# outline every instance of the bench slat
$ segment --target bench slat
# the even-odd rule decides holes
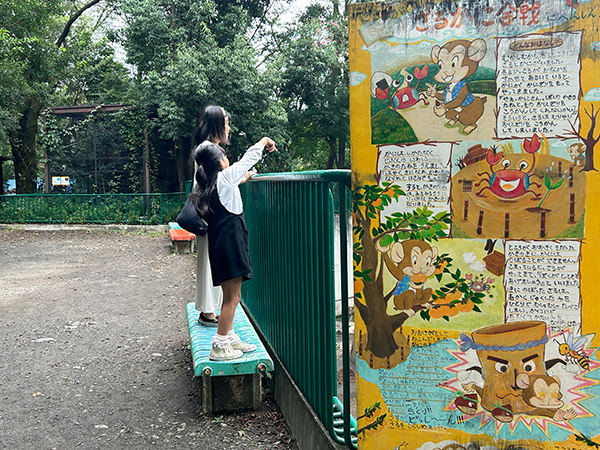
[[[194,234],[182,229],[169,229],[169,235],[172,241],[191,241],[195,240],[196,236]]]
[[[258,373],[262,371],[272,371],[274,367],[273,362],[240,304],[237,308],[234,317],[234,330],[244,342],[257,345],[257,349],[253,352],[245,353],[241,358],[231,361],[213,361],[209,359],[213,336],[218,328],[202,326],[198,322],[199,313],[195,308],[195,303],[187,303],[187,316],[191,342],[191,348],[193,359],[194,373],[197,377],[202,375],[219,376],[225,376]]]

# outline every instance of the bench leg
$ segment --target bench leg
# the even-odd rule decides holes
[[[202,402],[203,412],[206,414],[212,414],[213,410],[213,392],[212,385],[213,377],[207,376],[202,376],[203,382]]]
[[[220,411],[232,411],[244,409],[257,409],[260,405],[262,399],[261,384],[261,375],[257,373],[253,374],[211,377],[203,376],[203,389],[202,404],[204,413],[209,414]]]
[[[172,241],[173,245],[175,249],[176,253],[181,254],[193,253],[194,249],[194,241]]]

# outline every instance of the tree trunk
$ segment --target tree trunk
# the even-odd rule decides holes
[[[595,142],[591,143],[586,142],[586,146],[585,163],[583,171],[588,172],[586,171],[591,171],[596,170],[594,166],[594,150]]]
[[[378,358],[385,358],[394,354],[399,347],[394,337],[394,332],[401,327],[408,316],[404,314],[393,316],[387,315],[387,302],[384,297],[383,288],[383,281],[381,277],[375,276],[375,272],[371,272],[371,281],[366,281],[363,291],[365,304],[368,314],[360,314],[366,325],[367,342],[365,348]],[[376,248],[370,233],[366,231],[361,241],[363,248],[361,252],[362,260],[362,267],[375,269],[379,262],[379,252]],[[364,230],[369,230],[371,220],[365,217],[360,224]]]
[[[330,149],[326,165],[326,169],[331,169],[334,167],[336,158],[336,151],[335,146],[336,140],[333,138],[329,136],[328,135],[325,139]]]
[[[586,159],[583,171],[587,172],[588,171],[596,170],[594,164],[594,148],[600,137],[594,137],[594,133],[596,128],[597,121],[597,117],[600,110],[594,111],[594,107],[592,104],[591,113],[586,110],[586,114],[590,117],[591,123],[586,137],[580,136],[585,144],[586,148]]]
[[[376,357],[383,358],[393,355],[399,347],[395,341],[393,334],[396,329],[392,329],[392,318],[386,313],[386,303],[383,298],[382,292],[376,287],[376,281],[365,283],[364,293],[369,312],[368,320],[364,321],[367,331],[367,341],[365,349],[369,351]]]
[[[338,169],[344,169],[345,167],[345,139],[343,138],[339,138],[338,143]]]
[[[35,193],[37,189],[38,169],[37,165],[36,142],[36,138],[38,130],[38,121],[41,109],[41,104],[40,100],[36,98],[32,98],[26,104],[19,122],[19,126],[15,131],[11,132],[9,138],[13,157],[15,176],[17,194],[26,194]]]
[[[192,179],[193,167],[193,161],[191,157],[191,138],[181,138],[174,141],[174,153],[178,179],[179,188],[181,192],[185,192],[185,181]]]

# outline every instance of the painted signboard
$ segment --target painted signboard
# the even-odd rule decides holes
[[[568,0],[450,0],[438,2],[412,1],[350,5],[349,18],[355,303],[359,450],[440,450],[511,449],[572,450],[600,448],[600,363],[597,352],[600,342],[600,304],[596,295],[600,261],[600,178],[593,158],[600,136],[600,35],[598,28],[600,2]]]

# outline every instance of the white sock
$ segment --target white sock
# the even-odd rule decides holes
[[[230,344],[230,340],[228,335],[223,336],[217,333],[216,332],[211,342],[215,345],[220,348],[225,348]]]
[[[240,337],[235,333],[233,329],[229,331],[227,336],[228,338],[230,343],[233,344],[237,343],[241,341]]]

